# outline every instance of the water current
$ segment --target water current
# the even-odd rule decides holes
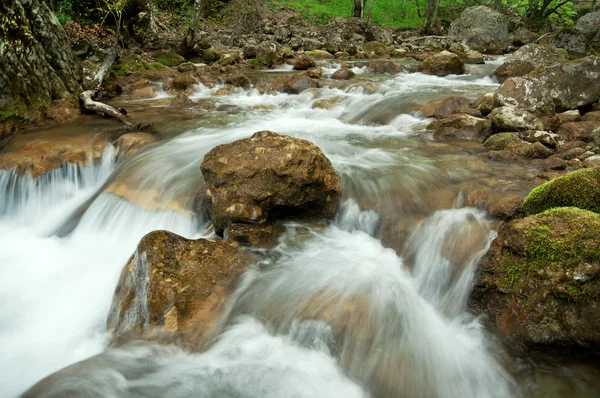
[[[36,178],[9,170],[0,170],[0,354],[0,397],[17,397],[41,379],[66,367],[28,392],[29,397],[524,397],[594,396],[593,391],[563,368],[561,378],[550,370],[539,373],[521,359],[510,358],[493,336],[468,312],[467,305],[478,262],[495,236],[494,224],[484,211],[466,207],[461,187],[474,182],[505,192],[531,188],[514,182],[530,176],[526,166],[496,170],[477,156],[479,148],[469,143],[434,143],[423,130],[428,121],[415,111],[414,105],[455,94],[474,98],[498,86],[488,75],[502,60],[470,68],[471,75],[442,77],[406,73],[382,80],[362,67],[353,68],[360,77],[374,80],[365,85],[310,90],[299,95],[261,94],[255,89],[239,89],[226,96],[212,96],[221,87],[197,87],[191,99],[215,102],[215,110],[177,114],[169,110],[167,92],[152,100],[124,101],[134,114],[154,122],[165,138],[123,162],[109,145],[100,162],[86,166],[68,165]],[[111,348],[106,319],[119,274],[142,236],[153,230],[165,229],[189,238],[201,238],[207,222],[192,215],[193,196],[203,155],[217,145],[245,138],[262,129],[313,141],[323,150],[345,181],[342,209],[332,223],[288,224],[276,247],[258,251],[260,262],[245,272],[223,315],[221,333],[205,352],[191,354],[177,347],[138,342]],[[255,75],[254,79],[267,79],[284,70]],[[115,195],[115,186],[125,186],[127,195]],[[329,102],[328,109],[315,107],[315,101]],[[324,75],[334,73],[333,64]]]

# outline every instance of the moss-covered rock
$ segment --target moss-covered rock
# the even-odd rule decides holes
[[[154,53],[154,57],[157,62],[168,67],[174,67],[185,62],[185,58],[180,55],[170,51],[164,50],[159,50]]]
[[[224,53],[221,49],[215,48],[209,48],[205,50],[204,49],[202,56],[202,60],[207,63],[211,63],[216,62],[224,55]]]
[[[390,52],[389,48],[384,44],[380,42],[376,41],[371,41],[366,43],[363,45],[363,49],[366,53],[370,53],[372,52],[374,53],[378,56],[388,56]]]
[[[481,264],[481,277],[473,293],[472,302],[476,311],[487,312],[497,327],[511,339],[517,341],[527,348],[555,349],[559,352],[585,350],[592,354],[600,354],[600,251],[600,214],[573,207],[562,207],[547,210],[539,214],[510,222],[504,225]]]
[[[535,214],[554,207],[569,206],[573,206],[599,213],[600,211],[600,168],[592,168],[579,170],[563,175],[545,183],[533,189],[523,202],[520,209],[527,214]]]

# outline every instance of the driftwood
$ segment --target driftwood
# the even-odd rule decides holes
[[[119,110],[111,106],[98,101],[99,94],[102,90],[102,86],[104,82],[104,78],[119,55],[120,51],[116,46],[110,50],[103,63],[91,82],[85,85],[93,89],[83,91],[80,95],[81,105],[85,110],[111,117],[117,119],[129,129],[146,129],[150,125],[144,125],[135,121],[129,117],[124,109]]]

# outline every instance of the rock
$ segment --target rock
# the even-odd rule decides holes
[[[384,44],[380,42],[375,41],[371,41],[363,44],[363,50],[367,53],[373,53],[378,56],[380,57],[384,57],[389,56],[390,51],[388,47]]]
[[[178,72],[182,73],[195,72],[196,70],[196,66],[194,63],[190,62],[186,62],[179,64],[177,67]]]
[[[270,84],[270,88],[275,91],[291,94],[298,94],[303,91],[309,89],[314,88],[318,88],[319,86],[318,82],[311,78],[305,75],[301,74],[292,74],[290,75],[284,75],[276,77]]]
[[[584,35],[586,39],[587,44],[597,50],[600,46],[600,11],[595,11],[597,12],[587,14],[578,19],[577,23],[575,24],[574,29]]]
[[[582,209],[596,212],[600,212],[600,168],[578,170],[561,176],[547,182],[533,189],[522,203],[521,208],[526,214],[536,214],[548,209],[555,207],[568,206],[574,206]]]
[[[515,194],[510,194],[501,198],[496,202],[492,205],[489,211],[492,216],[500,218],[505,220],[513,218],[517,213],[523,198],[521,195]]]
[[[567,149],[561,148],[561,151],[560,156],[564,159],[568,161],[573,160],[579,160],[579,158],[587,152],[584,148],[577,147],[573,147],[575,148],[571,148]]]
[[[171,342],[181,339],[184,346],[196,350],[200,349],[210,335],[211,330],[215,326],[228,295],[233,291],[239,277],[252,262],[252,258],[247,252],[240,250],[237,243],[228,241],[216,241],[204,239],[189,240],[167,231],[153,231],[142,238],[135,252],[123,269],[113,299],[107,322],[119,344],[129,339],[146,338],[164,340]]]
[[[531,143],[539,142],[546,146],[550,148],[557,148],[559,141],[559,135],[551,133],[546,131],[536,130],[527,130],[527,131],[519,133],[519,136],[523,139]]]
[[[567,166],[567,163],[562,159],[558,157],[553,157],[548,159],[547,159],[544,164],[544,168],[546,169],[553,170],[565,170]]]
[[[600,111],[590,111],[592,112],[587,112],[583,117],[578,120],[571,120],[574,121],[582,121],[580,120],[586,121],[597,122],[599,126],[600,124]]]
[[[297,70],[306,70],[310,68],[314,68],[315,66],[315,61],[310,56],[306,55],[301,56],[295,60],[293,68]]]
[[[208,48],[203,51],[202,56],[202,60],[207,63],[213,63],[218,61],[223,57],[224,53],[225,52],[221,49],[215,48]]]
[[[129,30],[136,41],[143,45],[144,48],[151,49],[157,49],[161,47],[164,41],[161,36],[160,31],[153,15],[152,9],[150,7],[148,10],[140,12],[129,21]]]
[[[153,55],[157,62],[169,67],[174,67],[179,65],[185,62],[185,59],[180,55],[170,51],[164,50],[158,50]]]
[[[432,122],[427,128],[429,130],[433,130],[434,139],[459,139],[484,141],[491,133],[491,123],[487,120],[463,114],[459,114]]]
[[[224,239],[232,240],[247,245],[258,247],[272,247],[276,242],[277,234],[272,225],[265,225],[233,224],[224,229]]]
[[[337,80],[348,80],[356,76],[356,75],[351,69],[343,68],[339,69],[333,73],[332,78],[332,79]]]
[[[306,55],[316,60],[332,60],[336,58],[330,53],[326,51],[322,50],[314,50],[306,52]]]
[[[562,62],[565,60],[562,54],[552,48],[536,44],[528,44],[515,51],[502,65],[496,69],[492,75],[497,78],[500,83],[504,82],[507,78],[527,75],[530,72],[541,65],[547,66],[558,62]]]
[[[184,91],[193,88],[197,83],[196,78],[190,73],[186,73],[179,75],[175,76],[173,80],[167,83],[165,88],[168,90]]]
[[[131,156],[135,154],[145,147],[149,145],[158,141],[156,137],[150,133],[138,132],[134,132],[121,135],[113,144],[116,150],[116,156],[122,158],[126,158]]]
[[[152,98],[156,96],[156,91],[155,93],[156,88],[153,86],[148,86],[146,87],[134,89],[135,90],[131,93],[130,98],[132,100],[147,99]]]
[[[516,159],[517,155],[511,151],[509,150],[492,150],[487,153],[488,158],[493,161],[511,161]]]
[[[556,114],[556,116],[559,120],[561,124],[573,122],[577,122],[582,121],[582,118],[580,112],[576,109],[577,110],[572,110],[561,113]]]
[[[524,141],[519,138],[519,136],[515,133],[506,132],[508,133],[500,133],[492,135],[484,142],[484,147],[494,150],[510,150],[516,147],[523,145]]]
[[[465,69],[464,64],[456,54],[451,53],[448,51],[443,51],[425,59],[420,65],[420,69],[422,73],[439,76],[446,76],[452,74],[465,74]]]
[[[537,159],[545,159],[553,155],[554,151],[550,149],[540,142],[535,142],[528,148],[530,148],[523,156],[532,158]]]
[[[523,27],[519,27],[510,37],[510,41],[512,41],[515,46],[523,46],[535,42],[539,35]]]
[[[592,56],[578,60],[559,63],[534,71],[523,77],[515,77],[507,79],[496,91],[494,99],[497,106],[509,106],[522,108],[536,115],[545,115],[575,109],[587,105],[593,104],[600,96],[600,58]]]
[[[583,166],[586,168],[600,168],[600,155],[594,155],[587,158],[583,161]]]
[[[486,54],[502,54],[508,49],[508,23],[505,16],[485,6],[478,6],[465,9],[458,18],[453,21],[447,34],[477,51]]]
[[[585,142],[589,142],[593,140],[592,132],[598,127],[599,123],[595,121],[582,121],[578,122],[571,122],[562,124],[556,133],[564,140],[580,140]]]
[[[420,106],[418,108],[422,115],[425,117],[445,118],[455,114],[460,114],[462,113],[477,117],[481,117],[481,115],[472,114],[474,110],[470,100],[464,97],[458,96],[451,96],[442,101],[437,101]]]
[[[344,98],[340,96],[324,99],[322,99],[314,101],[312,106],[313,108],[324,109],[330,110],[339,104],[344,101]]]
[[[569,58],[572,59],[576,59],[585,56],[588,51],[588,47],[585,36],[579,32],[573,29],[567,28],[551,34],[540,40],[540,43],[548,45],[550,47],[566,50]]]
[[[529,130],[542,130],[543,126],[539,119],[530,113],[523,109],[516,108],[505,106],[494,109],[488,116],[488,118],[491,122],[493,130],[499,132],[507,132]]]
[[[282,56],[280,52],[280,46],[273,42],[266,42],[266,41],[259,44],[256,49],[256,58],[260,63],[269,67],[279,64],[282,60]]]
[[[494,93],[486,93],[477,99],[473,105],[473,109],[474,108],[480,111],[483,116],[487,116],[494,108]]]
[[[246,89],[250,88],[251,84],[251,82],[249,78],[242,74],[238,72],[233,72],[235,73],[230,74],[225,78],[225,82],[226,84],[230,84],[236,87],[241,87]]]
[[[171,108],[187,108],[193,106],[193,102],[187,95],[182,92],[179,92],[176,96],[171,102],[169,106]]]
[[[594,130],[593,130],[591,135],[592,137],[592,142],[596,145],[600,147],[600,127],[599,127]]]
[[[475,50],[470,49],[465,52],[460,54],[458,54],[462,61],[466,64],[485,64],[485,60],[483,55]]]
[[[368,70],[373,73],[384,74],[391,74],[391,75],[400,73],[405,71],[405,67],[390,60],[379,60],[371,62],[368,66]]]
[[[305,73],[309,78],[316,79],[321,79],[322,77],[322,69],[320,68],[309,68]]]
[[[276,219],[297,218],[328,218],[333,216],[337,210],[342,186],[341,180],[330,162],[317,146],[307,141],[277,134],[269,131],[262,131],[256,133],[250,138],[215,147],[205,157],[200,167],[212,201],[211,218],[217,232],[222,233],[226,228],[235,223],[260,224]]]
[[[345,59],[350,58],[350,54],[348,52],[342,51],[337,51],[339,52],[335,52],[334,57],[336,59]]]
[[[598,293],[600,286],[600,216],[595,213],[575,208],[555,208],[534,216],[512,221],[503,225],[489,251],[481,262],[480,280],[476,283],[471,300],[471,307],[477,312],[483,312],[489,315],[491,321],[513,344],[517,343],[528,349],[542,350],[546,354],[573,354],[577,352],[596,355],[600,354],[600,325]]]

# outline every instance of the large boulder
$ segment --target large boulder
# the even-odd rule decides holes
[[[473,108],[471,101],[465,97],[457,96],[451,96],[441,101],[435,101],[425,104],[416,106],[424,117],[446,118],[453,115],[462,113],[471,115],[472,116],[481,116],[481,112]]]
[[[593,56],[582,59],[555,64],[548,67],[536,70],[523,77],[513,77],[506,80],[497,90],[494,98],[496,106],[509,106],[521,108],[537,115],[545,115],[575,109],[583,106],[592,104],[600,98],[600,58]]]
[[[551,34],[540,39],[540,43],[554,48],[561,49],[566,51],[570,59],[576,59],[585,56],[588,52],[589,48],[587,44],[585,35],[573,29],[567,28]]]
[[[296,218],[328,218],[334,216],[337,210],[342,186],[341,180],[329,160],[317,146],[305,140],[284,136],[268,131],[262,131],[256,133],[250,138],[215,147],[205,157],[200,167],[207,186],[207,193],[211,200],[211,217],[217,233],[222,233],[227,228],[236,223],[258,225],[279,219]]]
[[[464,64],[457,54],[455,54],[448,51],[443,51],[428,57],[420,64],[420,71],[425,74],[440,76],[444,76],[452,74],[465,74],[465,68]]]
[[[507,61],[497,68],[492,75],[496,77],[502,84],[507,78],[519,76],[525,76],[536,68],[542,65],[547,66],[555,63],[565,61],[564,56],[554,48],[549,47],[536,44],[528,44],[520,48],[509,57]]]
[[[304,74],[292,74],[288,75],[284,75],[276,77],[270,84],[270,89],[276,91],[291,94],[298,94],[305,90],[313,88],[318,88],[319,86],[318,82]]]
[[[332,79],[337,80],[347,80],[351,79],[357,75],[350,69],[346,68],[342,68],[335,71],[332,76]]]
[[[112,331],[117,342],[122,343],[130,339],[147,338],[170,342],[179,342],[189,348],[200,349],[216,323],[225,302],[235,286],[239,277],[252,261],[250,254],[239,248],[238,242],[209,240],[205,239],[189,240],[167,231],[153,231],[142,238],[135,252],[123,269],[113,299],[107,322],[108,328]]]
[[[517,132],[527,130],[543,130],[543,126],[541,122],[537,117],[523,109],[504,106],[496,108],[488,115],[488,119],[491,121],[493,130],[499,132],[510,132],[515,131]]]
[[[379,60],[371,62],[368,66],[368,70],[373,73],[388,74],[395,74],[406,71],[406,68],[402,65],[398,64],[393,61],[389,60]]]
[[[471,140],[484,141],[491,133],[491,122],[488,120],[464,114],[457,114],[446,118],[437,120],[428,125],[427,129],[433,131],[434,138],[443,140],[446,139],[452,139]]]
[[[577,22],[573,28],[584,35],[587,41],[588,45],[592,47],[597,50],[600,46],[600,12],[598,11],[593,13],[589,13],[581,17]]]
[[[535,214],[554,207],[569,206],[574,206],[584,209],[600,213],[600,168],[591,168],[574,171],[561,176],[547,182],[533,189],[524,200],[521,206],[522,211],[528,214]]]
[[[492,323],[513,342],[527,349],[535,349],[562,354],[579,352],[594,355],[600,354],[600,261],[600,214],[572,207],[551,209],[539,214],[504,224],[480,266],[480,278],[471,296],[471,306],[475,312],[487,313]]]
[[[502,54],[507,50],[509,43],[508,23],[505,16],[500,13],[485,6],[475,6],[467,9],[461,13],[459,17],[452,22],[448,34],[452,37],[479,52],[487,54]]]

